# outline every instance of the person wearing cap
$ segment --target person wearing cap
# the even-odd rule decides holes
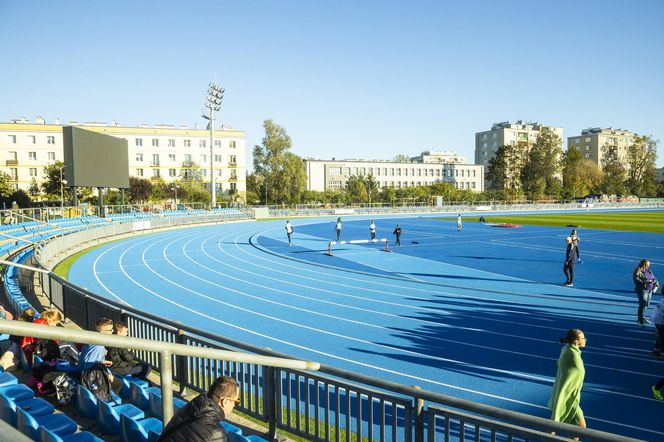
[[[563,268],[566,278],[566,282],[563,284],[568,287],[573,287],[574,273],[574,266],[577,258],[576,247],[573,238],[569,236],[566,239],[566,255],[564,264]]]

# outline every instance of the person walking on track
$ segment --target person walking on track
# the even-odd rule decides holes
[[[291,237],[294,231],[293,227],[290,221],[291,220],[287,220],[285,227],[286,233],[287,233],[288,241],[289,246],[292,246]]]
[[[393,235],[397,236],[396,237],[395,246],[399,246],[401,245],[400,240],[401,232],[401,228],[397,223],[397,225],[394,231],[393,230]]]
[[[376,226],[374,221],[372,220],[370,224],[370,232],[371,240],[374,240],[376,237]]]

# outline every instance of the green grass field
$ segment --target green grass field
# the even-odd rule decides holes
[[[616,212],[555,214],[537,215],[513,215],[501,216],[485,215],[486,223],[509,223],[527,225],[554,226],[565,227],[569,225],[574,225],[586,229],[599,229],[664,233],[664,211],[650,211],[646,212]],[[464,222],[478,222],[480,216],[467,214],[463,216]],[[438,219],[455,220],[456,217],[435,218]]]

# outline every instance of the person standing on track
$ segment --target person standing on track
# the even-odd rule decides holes
[[[286,233],[287,233],[288,241],[289,246],[292,246],[291,237],[294,231],[292,224],[291,225],[290,220],[287,220],[285,227]]]
[[[372,220],[370,224],[370,232],[371,240],[374,240],[376,237],[376,226],[374,221]]]
[[[634,270],[633,273],[633,281],[635,285],[635,289],[639,303],[638,312],[638,322],[642,327],[651,322],[645,317],[645,313],[650,303],[653,294],[659,286],[659,283],[650,269],[650,261],[647,259],[642,259]]]
[[[566,345],[562,348],[557,364],[557,372],[552,393],[548,406],[552,413],[550,418],[554,421],[576,425],[586,429],[586,422],[580,404],[581,390],[583,385],[585,374],[584,364],[581,355],[581,349],[586,346],[587,340],[582,330],[578,329],[570,329],[564,338],[559,339],[561,343]]]
[[[567,236],[566,240],[567,246],[566,251],[566,255],[564,264],[563,268],[566,278],[566,282],[563,284],[568,287],[573,287],[574,273],[574,268],[577,256],[576,251],[576,247],[572,238]]]
[[[397,223],[397,225],[394,231],[393,230],[393,235],[397,236],[396,237],[395,246],[399,246],[401,245],[400,240],[401,232],[401,228]]]
[[[337,242],[339,242],[341,237],[342,227],[342,221],[340,216],[337,220],[335,227],[335,229],[337,237]]]
[[[456,219],[457,226],[457,230],[459,233],[462,229],[462,223],[461,214],[458,214],[457,221]]]

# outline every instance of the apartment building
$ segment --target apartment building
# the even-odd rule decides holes
[[[523,144],[527,146],[532,146],[540,133],[549,132],[553,132],[563,141],[563,128],[559,127],[543,125],[535,122],[526,122],[519,120],[515,122],[502,122],[493,124],[490,130],[475,133],[475,163],[488,167],[490,159],[493,158],[499,147],[509,145]]]
[[[624,164],[626,161],[627,148],[634,143],[636,134],[626,130],[618,129],[614,129],[610,128],[589,128],[581,131],[581,135],[577,136],[568,137],[567,148],[574,147],[582,154],[584,158],[592,161],[602,168],[606,161],[617,160]]]
[[[304,160],[307,177],[307,190],[318,191],[345,189],[349,177],[356,175],[367,176],[371,175],[376,181],[379,188],[403,188],[429,185],[439,182],[452,183],[457,189],[467,189],[477,192],[484,192],[484,168],[480,165],[466,164],[451,162],[447,163],[439,162],[440,158],[448,155],[436,155],[440,152],[427,151],[418,157],[413,157],[419,162],[398,162],[378,160],[361,160],[353,159],[335,160],[320,160],[308,159]],[[463,158],[453,153],[452,158]]]
[[[185,178],[197,171],[209,189],[210,177],[210,130],[167,125],[141,125],[137,127],[126,127],[115,123],[101,123],[97,122],[83,123],[71,122],[65,125],[56,120],[49,124],[39,116],[34,123],[23,118],[0,124],[0,160],[1,170],[10,175],[15,189],[28,190],[32,183],[44,183],[44,167],[63,160],[63,138],[62,127],[75,126],[100,133],[126,139],[128,143],[129,175],[155,181],[162,179],[167,183]],[[245,132],[222,127],[214,131],[214,147],[212,151],[214,165],[215,185],[217,192],[235,194],[244,197],[246,190]]]

